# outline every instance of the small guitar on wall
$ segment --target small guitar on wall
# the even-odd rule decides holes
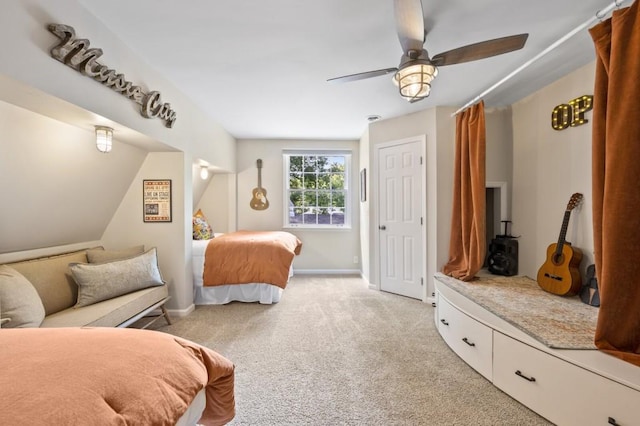
[[[261,179],[262,159],[257,159],[258,179],[258,186],[254,188],[252,192],[253,196],[250,202],[250,207],[255,210],[266,210],[269,206],[269,202],[266,197],[267,193],[266,189],[262,188]]]
[[[565,239],[571,211],[582,202],[583,196],[579,193],[574,193],[571,198],[566,208],[558,242],[548,246],[547,251],[547,259],[540,268],[537,275],[537,282],[542,289],[548,292],[562,296],[572,296],[578,294],[581,288],[581,276],[578,268],[583,256],[581,250],[577,248],[573,248]]]

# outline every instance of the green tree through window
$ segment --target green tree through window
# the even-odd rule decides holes
[[[296,153],[294,154],[285,154],[286,174],[285,190],[288,202],[288,211],[285,217],[285,226],[298,227],[342,227],[349,224],[348,197],[348,178],[350,158],[350,154],[338,153],[320,154]]]

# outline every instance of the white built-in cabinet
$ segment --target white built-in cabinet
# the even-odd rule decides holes
[[[640,368],[596,350],[560,350],[550,348],[438,281],[439,274],[435,275],[436,300],[435,319],[440,335],[456,354],[479,373],[501,390],[550,421],[561,426],[611,425],[640,426]]]

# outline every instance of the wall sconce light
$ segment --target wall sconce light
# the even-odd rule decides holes
[[[206,180],[209,176],[209,172],[207,166],[203,166],[205,165],[201,166],[200,175],[200,176],[202,180]]]
[[[96,146],[99,151],[103,153],[107,153],[111,151],[112,147],[112,141],[113,129],[109,127],[101,126],[95,126],[96,142]]]

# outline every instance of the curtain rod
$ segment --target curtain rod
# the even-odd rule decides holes
[[[591,24],[596,20],[602,20],[613,9],[621,6],[621,5],[628,0],[616,0],[605,8],[596,12],[594,16],[575,28],[519,67],[480,94],[475,97],[460,108],[451,115],[453,117],[475,103],[520,72],[545,55],[550,52],[582,30]]]

